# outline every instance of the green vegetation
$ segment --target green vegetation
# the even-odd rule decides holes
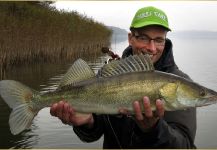
[[[90,55],[98,55],[102,46],[107,46],[110,44],[111,30],[104,25],[93,20],[93,19],[75,12],[69,12],[59,11],[49,6],[48,2],[15,2],[11,1],[5,2],[1,1],[0,6],[0,71],[5,70],[15,65],[46,62],[50,62],[52,63],[62,61],[71,61],[78,57]]]

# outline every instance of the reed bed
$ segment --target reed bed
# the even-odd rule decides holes
[[[4,70],[10,69],[11,67],[22,64],[26,64],[46,62],[56,63],[64,61],[70,61],[78,57],[99,54],[101,47],[109,45],[112,32],[104,25],[93,20],[93,19],[75,12],[70,12],[58,11],[54,8],[35,2],[15,2],[10,1],[6,2],[0,2],[0,69],[0,73],[4,75]]]

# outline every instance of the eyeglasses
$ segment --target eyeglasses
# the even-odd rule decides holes
[[[148,44],[153,40],[156,47],[157,46],[164,46],[165,44],[166,39],[162,38],[157,38],[153,39],[148,36],[146,35],[135,35],[135,33],[131,34],[139,41],[137,42],[145,43],[143,44]]]

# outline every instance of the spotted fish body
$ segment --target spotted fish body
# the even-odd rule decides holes
[[[60,82],[59,86],[55,91],[42,94],[16,81],[8,80],[4,80],[0,81],[0,94],[5,101],[13,110],[10,116],[9,121],[11,131],[13,134],[17,134],[30,126],[32,121],[40,110],[51,105],[52,103],[57,102],[63,99],[69,102],[77,112],[84,113],[111,114],[118,114],[120,108],[124,108],[128,109],[130,113],[134,114],[132,103],[136,100],[142,100],[142,97],[146,96],[150,97],[152,109],[155,110],[155,99],[162,99],[164,102],[165,110],[169,111],[173,111],[182,109],[186,109],[190,107],[198,107],[216,103],[217,99],[217,94],[216,92],[191,81],[175,75],[153,70],[154,68],[148,55],[134,55],[136,56],[131,56],[125,59],[117,60],[105,65],[100,71],[100,73],[96,76],[86,62],[80,59],[77,60],[68,71]]]

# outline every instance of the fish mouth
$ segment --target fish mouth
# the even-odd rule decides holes
[[[207,97],[208,101],[213,102],[217,102],[217,96],[212,96],[208,98]]]
[[[217,96],[211,96],[207,97],[201,100],[199,104],[197,105],[200,106],[205,106],[215,104],[217,103]]]

